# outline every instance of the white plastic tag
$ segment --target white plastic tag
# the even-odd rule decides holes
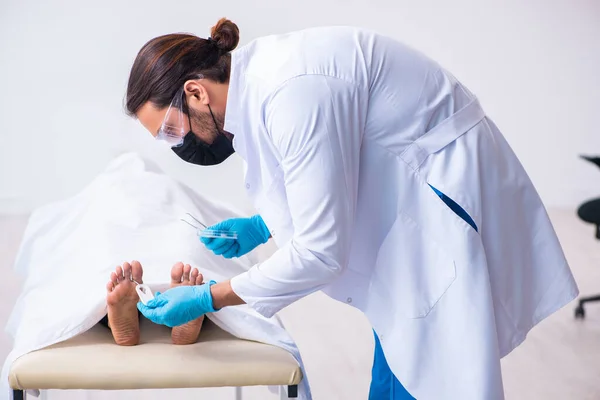
[[[136,287],[136,292],[137,292],[141,302],[145,305],[151,300],[155,298],[151,290],[147,285],[143,284],[138,284]]]

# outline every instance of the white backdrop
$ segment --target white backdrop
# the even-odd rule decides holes
[[[595,125],[595,116],[600,114],[600,2],[596,0],[305,0],[297,1],[259,0],[200,1],[196,0],[97,0],[0,0],[0,213],[25,213],[37,206],[78,193],[116,154],[133,149],[155,159],[165,170],[205,194],[251,212],[242,184],[241,162],[235,155],[219,167],[201,168],[183,163],[171,152],[156,145],[147,132],[123,113],[123,101],[129,70],[137,52],[146,41],[160,34],[185,31],[207,37],[210,27],[223,15],[239,24],[243,44],[259,36],[319,25],[355,25],[373,29],[408,43],[439,61],[481,98],[485,108],[505,134],[549,206],[570,207],[600,193],[600,170],[576,157],[581,153],[600,153],[600,134]],[[365,318],[357,310],[329,300],[317,293],[281,312],[287,327],[297,341],[311,375],[315,398],[358,398],[367,391],[372,353],[371,332]],[[514,359],[512,373],[507,379],[514,399],[555,389],[564,376],[538,372],[538,381],[522,380],[523,371],[533,364],[524,357]],[[201,398],[232,398],[233,391],[214,389]],[[539,359],[540,344],[549,343],[545,335],[543,341],[533,342],[529,355]],[[5,254],[15,232],[6,230],[8,240],[0,241],[0,255]],[[62,398],[84,399],[101,398],[67,392]],[[144,391],[143,398],[164,398],[165,393],[159,392],[152,397]],[[267,399],[259,387],[254,398]],[[580,385],[582,377],[570,380]],[[571,335],[580,339],[580,330]],[[137,399],[142,394],[129,393]]]
[[[0,0],[0,213],[26,213],[34,207],[75,194],[117,154],[133,148],[156,159],[163,168],[204,193],[251,212],[241,184],[241,161],[235,156],[219,167],[202,168],[184,164],[173,153],[156,145],[138,123],[123,114],[123,99],[130,66],[139,48],[152,37],[166,33],[185,31],[208,37],[210,27],[223,15],[239,24],[243,44],[258,36],[321,25],[356,25],[380,31],[416,47],[444,65],[480,97],[489,115],[495,120],[526,167],[547,205],[571,207],[600,192],[600,171],[577,158],[579,153],[600,153],[600,134],[594,120],[600,109],[600,3],[596,0],[489,0],[419,1],[409,0],[304,0],[295,2],[271,0],[200,1],[108,0],[99,2],[68,0],[56,1]]]

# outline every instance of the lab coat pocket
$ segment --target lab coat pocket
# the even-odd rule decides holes
[[[377,286],[384,289],[392,307],[398,316],[413,319],[426,317],[442,297],[456,278],[456,268],[454,260],[443,248],[424,232],[422,228],[411,218],[407,214],[400,212],[383,242],[377,255],[374,277],[378,282]]]

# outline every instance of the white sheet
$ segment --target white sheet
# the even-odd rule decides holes
[[[230,278],[248,269],[257,261],[253,255],[233,260],[227,260],[216,256],[204,248],[198,240],[193,229],[179,220],[187,211],[208,225],[236,215],[230,210],[211,202],[163,173],[149,162],[130,152],[119,157],[109,164],[108,168],[80,193],[72,198],[43,207],[35,211],[30,218],[15,264],[15,270],[25,278],[23,290],[17,301],[7,325],[7,330],[15,340],[13,350],[6,359],[2,372],[2,384],[0,398],[8,398],[12,396],[7,384],[9,367],[14,360],[27,353],[71,338],[91,328],[106,314],[106,286],[111,271],[125,261],[140,260],[144,270],[143,280],[155,291],[167,289],[169,283],[171,266],[179,260],[198,268],[208,280],[213,279],[217,281]],[[226,308],[208,317],[219,326],[239,338],[257,341],[277,346],[291,353],[301,365],[305,377],[299,388],[299,399],[311,400],[311,396],[306,375],[298,349],[278,318],[266,319],[246,306]]]

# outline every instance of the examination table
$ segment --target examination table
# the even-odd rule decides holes
[[[15,400],[24,399],[26,390],[55,389],[79,389],[102,390],[186,388],[235,387],[236,400],[242,400],[242,386],[280,386],[281,398],[297,398],[298,385],[302,379],[301,368],[291,354],[277,347],[260,343],[238,339],[222,330],[206,318],[197,344],[176,346],[171,343],[170,329],[142,320],[140,345],[128,347],[115,345],[110,332],[105,326],[97,325],[88,331],[69,340],[22,356],[13,363],[9,375],[9,384],[13,390]]]

